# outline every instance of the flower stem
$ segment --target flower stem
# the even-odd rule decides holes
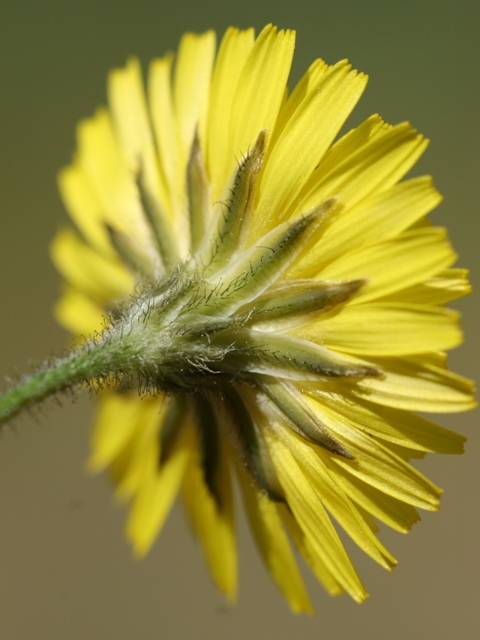
[[[52,395],[82,383],[97,379],[105,379],[112,373],[118,364],[118,360],[115,356],[114,342],[100,341],[96,343],[91,342],[61,359],[56,359],[52,364],[43,366],[37,373],[23,378],[18,385],[4,394],[0,399],[0,424],[11,419],[23,410],[31,407]]]

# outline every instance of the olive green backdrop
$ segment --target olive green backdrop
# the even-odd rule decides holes
[[[470,266],[474,285],[479,277],[479,53],[479,4],[477,0],[332,1],[194,0],[52,1],[2,0],[0,4],[0,375],[11,375],[67,344],[67,336],[54,323],[50,310],[59,290],[59,280],[50,263],[46,248],[57,227],[67,221],[56,191],[56,171],[72,157],[76,122],[105,100],[105,80],[108,70],[136,52],[144,62],[175,47],[184,30],[202,31],[213,26],[220,35],[229,24],[260,29],[268,22],[299,31],[293,72],[294,82],[316,56],[333,63],[345,56],[372,78],[366,93],[349,124],[354,125],[375,111],[392,123],[408,119],[433,142],[414,172],[432,173],[445,201],[433,216],[435,223],[448,226],[462,266]],[[266,639],[315,638],[326,640],[474,639],[479,627],[478,584],[479,440],[476,413],[441,418],[442,423],[469,435],[468,451],[461,457],[429,458],[419,467],[446,489],[440,514],[427,514],[407,537],[387,531],[381,537],[401,562],[391,575],[354,550],[352,555],[372,597],[361,607],[346,598],[332,599],[305,572],[317,613],[314,618],[292,616],[268,578],[240,516],[240,593],[237,607],[227,607],[210,582],[199,551],[176,507],[158,543],[144,562],[134,561],[123,535],[124,511],[113,505],[107,479],[89,477],[84,471],[92,404],[87,395],[59,410],[53,405],[20,420],[0,439],[0,638],[8,640],[41,640]],[[466,345],[451,355],[451,366],[470,377],[479,373],[479,300],[473,296],[458,304],[464,315]]]

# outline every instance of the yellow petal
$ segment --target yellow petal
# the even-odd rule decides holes
[[[396,560],[389,553],[378,540],[368,525],[345,494],[340,485],[336,483],[335,473],[330,473],[324,462],[323,457],[327,457],[331,454],[316,453],[312,447],[285,428],[282,437],[296,459],[299,466],[303,471],[306,478],[323,504],[335,519],[364,552],[386,569],[392,570],[396,564]]]
[[[230,27],[226,32],[221,42],[216,61],[212,79],[208,113],[206,144],[206,164],[212,188],[212,202],[217,202],[238,158],[235,158],[228,153],[229,148],[227,142],[229,136],[231,112],[239,78],[254,41],[254,30],[250,29],[243,31]]]
[[[111,474],[116,486],[116,497],[122,500],[134,494],[151,471],[158,468],[160,457],[160,436],[166,403],[164,397],[154,398],[140,398],[131,393],[129,398],[132,400],[131,413],[126,412],[130,426],[125,426],[125,432],[129,431],[129,437],[121,440],[112,452],[115,454],[111,461]],[[100,431],[98,436],[94,433],[94,444],[101,439],[104,443],[103,447],[106,451],[109,433],[108,429],[103,420],[99,427]],[[103,459],[95,454],[91,462],[100,466],[104,466]],[[104,430],[106,435],[101,435]],[[115,428],[114,422],[111,428]]]
[[[216,37],[214,31],[208,31],[201,35],[197,35],[190,33],[185,34],[180,42],[174,76],[174,103],[178,129],[181,165],[185,166],[189,156],[195,131],[197,127],[200,139],[203,145],[205,138],[205,134],[211,76],[215,52]]]
[[[440,194],[435,190],[430,177],[420,177],[398,184],[384,192],[374,194],[364,199],[354,206],[343,210],[326,230],[321,240],[311,252],[301,261],[299,268],[309,269],[309,265],[317,272],[324,266],[347,254],[374,243],[396,237],[438,205],[441,200]],[[344,204],[340,198],[340,205]]]
[[[101,206],[104,221],[114,228],[128,236],[141,252],[154,263],[156,252],[140,201],[134,174],[117,140],[109,113],[104,109],[99,109],[93,118],[80,123],[77,133],[79,151],[77,161],[79,169],[83,172],[93,193]]]
[[[186,429],[182,434],[176,447],[163,466],[158,469],[158,457],[153,456],[156,452],[152,450],[150,463],[138,488],[132,504],[127,524],[127,535],[132,543],[135,554],[141,557],[147,553],[163,525],[178,492],[191,455],[193,446],[191,429]]]
[[[161,400],[148,400],[129,393],[107,392],[101,396],[95,419],[95,425],[91,441],[92,454],[88,463],[90,470],[94,472],[99,471],[111,463],[134,435],[137,430],[143,429],[153,409],[154,422],[158,422],[161,406]]]
[[[112,250],[103,221],[102,207],[78,162],[74,163],[61,171],[58,177],[58,183],[61,196],[70,216],[81,233],[90,244],[104,254],[111,254]]]
[[[300,106],[308,94],[317,87],[322,76],[331,68],[322,59],[317,59],[312,64],[295,87],[290,96],[288,96],[288,90],[286,90],[286,94],[274,129],[271,135],[270,143],[273,147],[286,126],[289,122],[293,115]]]
[[[126,296],[133,288],[133,278],[117,260],[106,258],[97,253],[89,246],[80,240],[76,234],[70,229],[64,229],[58,232],[51,245],[50,250],[52,259],[56,267],[68,282],[83,293],[100,302],[108,301]]]
[[[266,439],[271,456],[274,462],[280,483],[284,490],[288,504],[294,516],[308,540],[311,547],[345,590],[358,602],[363,601],[368,595],[363,586],[320,500],[290,451],[279,439],[267,432]]]
[[[375,134],[366,139],[362,136],[363,144],[358,145],[359,136],[348,136],[343,143],[339,141],[312,175],[300,197],[300,205],[303,210],[315,205],[333,195],[337,195],[346,208],[352,206],[370,194],[383,191],[397,183],[415,163],[424,151],[428,143],[412,129],[407,122],[393,127],[381,127],[373,129]]]
[[[80,336],[88,336],[102,329],[105,321],[105,311],[88,297],[72,287],[66,286],[61,297],[56,303],[54,309],[54,315],[59,323],[74,334]]]
[[[332,393],[330,390],[326,393],[309,390],[308,395],[315,397],[327,404],[338,413],[352,421],[356,428],[388,442],[426,452],[458,454],[463,452],[464,437],[411,412],[372,403],[351,395],[345,390],[339,393]]]
[[[377,403],[412,411],[436,412],[445,413],[469,410],[477,405],[473,396],[473,386],[470,381],[428,361],[425,355],[419,356],[406,356],[402,359],[396,358],[370,358],[371,363],[377,365],[383,373],[383,377],[373,378],[366,378],[358,382],[350,391],[355,394]]]
[[[414,468],[393,453],[385,446],[359,430],[356,424],[343,415],[335,412],[324,404],[308,399],[309,403],[315,411],[324,425],[349,453],[353,456],[352,460],[338,456],[329,456],[336,466],[340,466],[359,478],[392,496],[418,507],[429,510],[437,510],[441,491]],[[319,451],[321,456],[325,457],[323,451]]]
[[[322,175],[328,175],[333,168],[353,155],[357,153],[371,143],[374,139],[382,137],[387,132],[395,127],[386,123],[383,120],[378,114],[373,114],[356,127],[350,130],[336,141],[327,152],[322,160]],[[320,174],[313,176],[308,186],[312,188]]]
[[[180,174],[179,153],[177,138],[176,121],[174,111],[171,78],[171,72],[173,60],[173,54],[167,54],[166,57],[153,60],[150,65],[148,80],[148,89],[150,114],[161,167],[166,182],[168,194],[168,201],[165,205],[165,210],[172,218],[181,201],[180,195],[184,186],[184,176]]]
[[[458,325],[459,314],[453,310],[425,305],[374,303],[362,305],[347,305],[337,314],[328,319],[315,321],[295,332],[299,337],[311,340],[326,347],[346,353],[363,356],[403,355],[450,349],[462,343],[462,334]]]
[[[101,207],[104,216],[112,225],[116,221],[116,227],[125,232],[132,232],[132,227],[128,228],[124,226],[130,221],[122,215],[124,210],[136,200],[136,194],[131,175],[126,160],[122,154],[112,126],[111,117],[106,109],[98,109],[94,117],[81,122],[77,129],[78,154],[77,159],[79,167],[84,174]]]
[[[108,90],[110,106],[116,133],[123,154],[134,177],[141,171],[143,180],[151,193],[157,198],[164,208],[169,204],[164,176],[160,172],[160,168],[154,146],[152,131],[148,116],[141,72],[139,61],[132,57],[124,68],[115,70],[110,73]]]
[[[441,305],[469,294],[472,290],[468,278],[468,269],[452,268],[454,269],[448,269],[429,279],[424,282],[397,292],[385,298],[393,302],[421,303],[429,305]]]
[[[327,465],[335,472],[336,479],[345,492],[356,504],[360,506],[379,520],[391,528],[401,533],[408,533],[413,525],[421,519],[416,510],[413,506],[395,498],[370,484],[368,480],[365,481],[351,474],[348,469],[343,469],[337,465],[332,461],[327,461]]]
[[[295,34],[290,30],[277,32],[277,28],[270,25],[265,27],[256,40],[242,70],[233,102],[230,123],[230,134],[225,143],[228,145],[227,158],[231,158],[233,168],[234,159],[246,154],[250,146],[254,144],[261,130],[265,129],[272,132],[281,106],[294,52]]]
[[[451,265],[455,261],[456,257],[443,229],[426,227],[407,231],[396,238],[372,245],[341,257],[321,271],[319,278],[328,280],[368,279],[366,285],[360,289],[350,304],[354,305],[388,295],[423,281],[434,276]]]
[[[301,528],[289,509],[285,504],[279,503],[278,510],[287,527],[289,532],[293,539],[295,544],[301,553],[307,563],[319,581],[331,596],[335,596],[344,594],[344,590],[339,582],[332,573],[318,553],[318,548],[304,532]]]
[[[298,613],[304,612],[313,614],[313,609],[291,549],[275,504],[262,492],[240,464],[237,464],[237,473],[250,526],[259,551],[270,574],[288,602],[293,612]]]
[[[292,213],[292,205],[297,205],[297,197],[301,189],[319,162],[363,92],[366,82],[366,76],[353,72],[346,61],[342,61],[321,75],[317,83],[305,97],[270,150],[263,174],[260,189],[261,194],[257,206],[256,216],[252,223],[251,237],[255,238],[267,232],[272,226],[289,218]],[[322,127],[317,125],[322,121]]]
[[[386,448],[393,453],[404,460],[405,462],[409,462],[412,460],[421,460],[425,457],[426,453],[424,451],[420,451],[416,449],[413,449],[391,442],[386,443]]]
[[[219,589],[226,594],[231,602],[235,602],[237,593],[237,552],[233,498],[230,471],[227,459],[227,452],[224,446],[219,458],[220,465],[218,486],[222,493],[220,497],[221,508],[207,487],[204,477],[198,440],[195,445],[195,449],[185,473],[182,485],[182,497],[192,527],[201,545],[214,581]]]

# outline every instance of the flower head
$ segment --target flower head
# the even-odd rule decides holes
[[[128,364],[116,376],[116,386],[101,392],[90,464],[95,471],[109,466],[119,495],[131,501],[127,533],[138,555],[149,551],[179,491],[216,583],[233,600],[236,590],[236,551],[232,475],[238,480],[250,525],[262,558],[294,611],[312,611],[290,544],[290,538],[331,595],[347,592],[358,602],[368,596],[332,524],[332,517],[367,554],[390,571],[397,562],[376,537],[377,520],[404,533],[418,520],[417,508],[437,510],[441,491],[407,462],[428,452],[461,453],[463,438],[413,413],[462,411],[473,407],[471,383],[447,370],[444,351],[461,343],[457,314],[444,304],[469,292],[466,270],[451,268],[456,258],[443,229],[432,227],[425,216],[441,201],[428,176],[401,181],[428,144],[406,123],[390,127],[375,115],[336,141],[336,136],[364,90],[367,79],[343,61],[331,66],[317,59],[290,94],[286,88],[294,47],[294,33],[267,26],[255,40],[253,31],[227,30],[215,58],[215,33],[183,36],[172,76],[173,54],[150,63],[146,96],[136,59],[109,75],[109,105],[78,126],[78,155],[60,175],[60,190],[77,230],[61,230],[52,246],[52,257],[67,284],[55,311],[60,322],[78,336],[102,330],[110,335],[121,333]]]

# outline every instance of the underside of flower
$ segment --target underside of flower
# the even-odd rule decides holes
[[[62,230],[52,245],[52,256],[67,285],[55,314],[77,336],[87,336],[82,351],[104,354],[97,379],[116,384],[101,391],[90,465],[94,471],[109,467],[119,495],[132,503],[126,532],[139,556],[149,551],[177,494],[181,493],[191,525],[202,546],[216,584],[233,600],[236,593],[236,549],[232,475],[238,480],[251,530],[266,566],[294,611],[313,611],[289,543],[293,543],[331,595],[347,592],[359,602],[367,596],[335,529],[332,517],[368,555],[390,571],[397,562],[377,539],[378,521],[404,533],[418,520],[417,508],[437,510],[441,491],[407,462],[428,452],[461,453],[463,438],[417,415],[416,411],[462,411],[474,406],[471,383],[447,370],[445,351],[461,343],[457,314],[444,304],[469,292],[466,270],[451,268],[456,258],[444,231],[430,225],[425,216],[441,201],[428,176],[400,182],[427,145],[407,123],[391,127],[375,115],[339,139],[335,138],[363,91],[367,80],[344,61],[332,66],[316,60],[291,94],[286,89],[295,36],[268,26],[255,40],[253,31],[227,30],[216,57],[214,33],[184,36],[171,80],[172,55],[152,62],[146,96],[136,60],[110,76],[108,107],[80,125],[75,162],[60,175],[60,190],[78,231]]]
[[[124,354],[114,375],[122,388],[134,387],[144,393],[196,394],[225,401],[225,405],[237,413],[241,396],[234,387],[249,386],[269,398],[298,435],[336,454],[351,457],[303,401],[294,384],[303,381],[322,381],[329,377],[356,378],[382,375],[378,368],[354,358],[341,355],[310,341],[292,336],[288,331],[309,323],[320,314],[336,310],[355,295],[366,280],[324,281],[316,279],[281,279],[285,272],[309,242],[317,242],[335,212],[338,198],[331,198],[312,210],[279,225],[250,247],[242,249],[241,237],[246,235],[249,203],[253,202],[255,177],[262,165],[265,132],[261,132],[253,151],[241,162],[226,196],[210,214],[196,203],[208,201],[208,180],[194,180],[191,173],[206,176],[199,143],[195,140],[188,165],[189,203],[192,238],[199,224],[196,220],[197,215],[211,220],[196,252],[169,275],[145,286],[145,291],[112,319],[102,340],[110,341],[121,335]],[[157,202],[147,211],[147,198],[138,182],[143,210],[154,237],[164,224],[153,219],[165,217]],[[248,451],[257,451],[253,425],[239,429],[239,440],[251,440],[242,453],[246,466],[253,468]],[[115,235],[115,248],[133,271],[139,262],[131,258],[127,236]],[[169,262],[158,237],[159,258],[166,272]],[[265,474],[257,469],[254,476],[264,478]],[[148,275],[139,271],[143,279],[148,280]]]

